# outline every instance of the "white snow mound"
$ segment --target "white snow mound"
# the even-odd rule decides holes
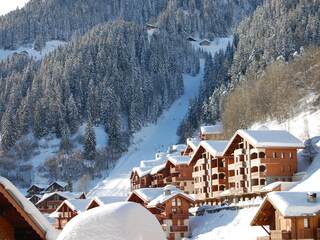
[[[156,240],[164,240],[165,236],[160,224],[156,218],[145,208],[138,204],[130,202],[125,202],[123,203],[115,203],[92,209],[81,214],[72,219],[65,227],[59,236],[58,240],[101,240],[105,239],[110,240]]]

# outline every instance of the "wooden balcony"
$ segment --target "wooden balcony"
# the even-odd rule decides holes
[[[221,166],[212,168],[212,172],[211,170],[212,174],[214,174],[225,173],[226,169],[225,167],[219,167]]]
[[[170,174],[176,174],[180,172],[174,167],[172,168],[170,168]]]
[[[212,181],[212,185],[215,185],[226,184],[226,179],[213,179]]]
[[[236,156],[245,154],[244,153],[244,149],[236,149],[234,152],[235,157]]]
[[[265,171],[263,172],[254,172],[250,175],[252,175],[252,178],[265,178],[266,176],[266,172]]]
[[[188,226],[178,226],[174,225],[170,227],[170,232],[188,232]]]
[[[207,174],[207,171],[205,170],[199,170],[201,171],[193,172],[192,173],[192,177],[199,177],[203,176]]]
[[[281,230],[272,230],[271,233],[271,240],[290,240],[291,238],[291,232],[289,232]]]

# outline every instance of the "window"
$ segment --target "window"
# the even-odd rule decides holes
[[[289,158],[292,159],[293,158],[292,153],[293,152],[289,152]]]
[[[177,212],[177,209],[176,208],[172,208],[172,212],[175,213]]]
[[[275,152],[273,152],[273,158],[277,158],[277,153]]]
[[[304,228],[309,228],[310,227],[310,223],[308,218],[305,218],[304,221]]]
[[[281,158],[285,158],[285,153],[282,152],[281,154]]]
[[[181,199],[177,199],[177,206],[181,206]]]
[[[176,200],[174,199],[172,199],[172,206],[176,206]]]

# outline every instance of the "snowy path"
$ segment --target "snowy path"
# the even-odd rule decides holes
[[[171,145],[177,143],[178,139],[176,132],[179,125],[187,113],[190,99],[194,98],[198,94],[200,83],[203,77],[204,66],[204,62],[201,61],[200,73],[194,77],[188,75],[184,75],[184,84],[185,90],[183,96],[176,100],[170,108],[161,115],[156,124],[151,124],[145,127],[133,136],[133,143],[126,154],[119,159],[115,167],[107,178],[101,182],[95,188],[94,187],[88,195],[95,196],[111,195],[116,196],[127,196],[130,191],[130,180],[129,180],[131,169],[134,167],[139,166],[141,160],[153,159],[156,152],[161,151],[165,151]]]

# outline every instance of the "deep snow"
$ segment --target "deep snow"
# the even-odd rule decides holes
[[[258,236],[266,236],[266,232],[260,227],[251,227],[250,223],[253,217],[257,211],[259,207],[253,207],[251,208],[246,208],[238,210],[223,210],[217,213],[209,214],[202,216],[191,217],[190,222],[190,226],[192,230],[192,240],[210,240],[214,239],[225,240],[244,239],[249,240],[256,240]]]
[[[66,44],[66,42],[58,40],[52,40],[47,42],[44,48],[40,51],[38,51],[33,48],[33,44],[32,44],[21,46],[18,49],[14,50],[8,50],[0,49],[0,60],[4,60],[9,57],[16,53],[21,53],[26,52],[29,56],[34,58],[36,60],[40,60],[48,54],[60,46],[62,46]]]
[[[118,161],[115,167],[107,178],[98,184],[89,194],[89,196],[102,196],[106,195],[121,196],[127,196],[130,191],[130,181],[129,179],[132,168],[140,165],[140,161],[144,159],[152,159],[156,152],[162,152],[167,150],[169,146],[177,143],[178,139],[176,132],[179,125],[187,113],[189,101],[197,95],[202,77],[203,77],[204,63],[202,60],[201,65],[200,72],[197,76],[193,77],[189,75],[183,75],[185,91],[183,95],[173,103],[171,107],[161,115],[156,124],[150,124],[144,127],[138,132],[134,134],[132,143],[127,153],[122,156]]]

